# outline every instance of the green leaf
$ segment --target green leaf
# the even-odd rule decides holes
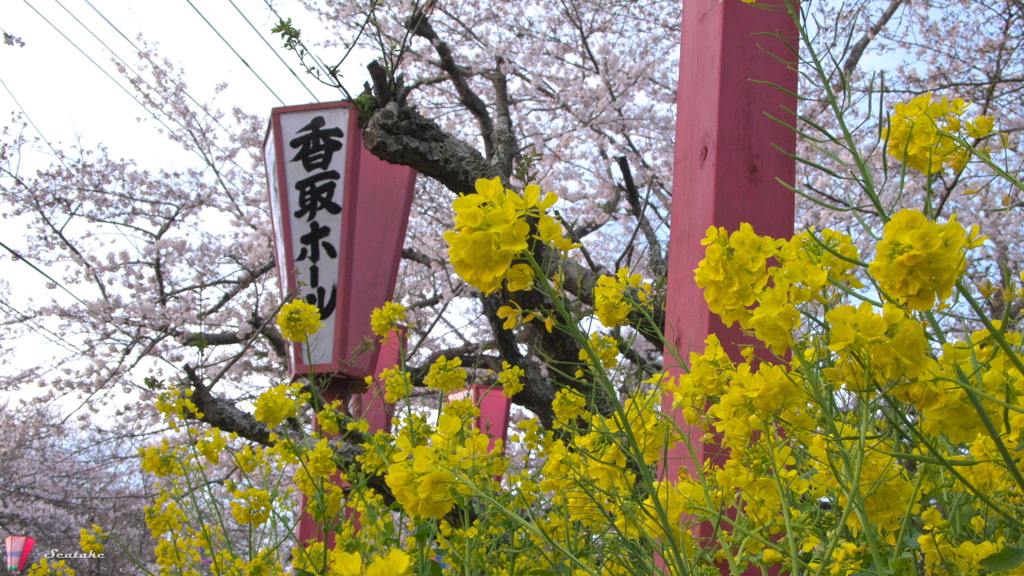
[[[430,576],[443,576],[441,565],[435,560],[430,560]]]
[[[425,541],[433,535],[434,531],[430,525],[423,524],[419,526],[417,530],[413,534],[414,538],[419,541]]]
[[[997,552],[979,561],[980,565],[987,570],[994,573],[1005,572],[1016,568],[1024,564],[1024,548],[1019,548],[1010,546],[1006,546]]]
[[[911,563],[909,558],[905,557],[900,557],[891,563],[891,573],[896,576],[907,575],[911,574]]]

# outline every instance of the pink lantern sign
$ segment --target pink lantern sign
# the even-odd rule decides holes
[[[6,567],[8,572],[19,572],[24,569],[29,559],[30,554],[35,542],[33,538],[22,536],[9,536],[5,538],[6,554]]]
[[[290,372],[292,378],[313,373],[331,375],[330,388],[336,392],[361,392],[365,387],[364,378],[371,373],[380,351],[370,325],[370,313],[392,297],[417,173],[408,167],[393,165],[377,158],[363,148],[357,122],[358,113],[347,101],[274,108],[264,148],[282,299],[287,302],[298,297],[319,308],[324,326],[305,343],[293,343],[290,350]]]

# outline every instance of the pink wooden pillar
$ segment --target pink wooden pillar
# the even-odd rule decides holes
[[[475,425],[480,431],[489,436],[488,450],[493,449],[497,440],[501,439],[503,448],[507,442],[508,424],[509,424],[511,400],[505,396],[501,387],[496,387],[473,384],[467,388],[455,391],[448,395],[448,401],[454,401],[470,398],[474,404],[479,407],[481,414],[476,419]]]
[[[797,99],[774,87],[750,80],[769,81],[793,93],[797,92],[797,70],[776,60],[796,61],[797,26],[782,0],[759,0],[755,6],[736,0],[685,0],[683,7],[671,236],[665,328],[667,344],[685,363],[691,351],[703,352],[705,338],[714,332],[735,360],[740,360],[736,344],[750,341],[736,324],[727,329],[710,313],[702,291],[695,285],[694,272],[705,252],[700,242],[709,226],[721,226],[733,232],[744,222],[750,223],[757,234],[789,238],[793,232],[795,195],[775,180],[794,184],[796,162],[772,146],[795,152],[795,133],[765,115],[790,123],[796,122],[790,111],[796,111]],[[680,468],[699,469],[700,463],[717,456],[716,445],[701,443],[702,430],[690,430],[694,454],[682,443],[667,456],[663,470],[666,478],[675,479]],[[683,370],[666,350],[666,366],[677,375]],[[681,414],[676,414],[677,423],[688,430]],[[787,40],[758,34],[778,34]],[[768,10],[763,4],[782,4]],[[671,408],[671,398],[666,398],[666,408]],[[700,532],[714,528],[702,525]]]
[[[351,394],[328,388],[324,393],[325,401],[329,403],[337,399],[348,402],[349,413],[355,420],[366,420],[369,426],[368,433],[373,434],[379,431],[391,432],[391,420],[394,413],[394,404],[385,402],[385,386],[375,378],[364,393]],[[392,368],[400,361],[401,349],[404,344],[404,334],[392,332],[387,341],[380,345],[373,373],[376,375],[385,369]],[[309,500],[304,494],[300,494],[300,519],[297,529],[297,536],[300,543],[324,538],[319,526],[305,510]],[[346,508],[345,513],[347,518],[355,513]],[[355,530],[359,530],[359,520],[354,518]],[[327,544],[333,548],[333,540]]]
[[[375,379],[365,392],[353,396],[349,407],[352,417],[357,420],[366,420],[369,425],[369,432],[374,433],[381,430],[390,433],[395,404],[386,403],[384,399],[386,394],[385,384],[376,378],[383,370],[394,368],[401,361],[401,353],[405,337],[404,330],[391,332],[386,342],[381,345],[374,372]]]

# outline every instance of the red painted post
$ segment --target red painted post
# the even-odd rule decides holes
[[[385,385],[376,378],[364,393],[353,395],[351,402],[350,413],[355,420],[366,420],[371,434],[381,430],[390,433],[395,404],[385,403]],[[393,331],[389,335],[387,341],[381,344],[380,350],[374,370],[374,376],[379,375],[383,370],[393,368],[400,363],[401,348],[404,344],[404,332]]]
[[[337,399],[349,402],[349,412],[355,420],[366,420],[369,426],[368,433],[373,434],[380,430],[391,432],[391,421],[394,411],[394,404],[385,402],[385,386],[375,378],[364,393],[350,395],[337,389],[324,391],[324,400],[329,403]],[[374,370],[375,375],[385,369],[394,367],[400,360],[401,348],[404,344],[404,332],[400,333],[392,332],[386,342],[381,344]],[[324,538],[319,526],[305,510],[309,502],[305,494],[300,494],[299,501],[301,515],[296,531],[300,544]],[[346,518],[351,518],[356,512],[345,509]],[[357,516],[353,519],[355,530],[359,530],[359,520]],[[329,541],[328,546],[333,548],[333,541]]]
[[[702,352],[707,335],[715,333],[734,360],[740,360],[736,344],[750,341],[736,324],[727,329],[710,313],[702,291],[696,285],[693,274],[705,251],[700,242],[709,226],[720,226],[735,232],[743,221],[751,224],[757,234],[789,238],[793,232],[795,195],[775,180],[794,184],[796,162],[772,146],[795,152],[795,132],[765,115],[793,124],[792,112],[797,108],[796,98],[774,87],[750,80],[771,82],[795,94],[797,90],[796,64],[788,66],[775,58],[794,62],[797,43],[796,23],[781,0],[774,0],[775,8],[733,0],[685,0],[683,7],[673,198],[666,318],[666,365],[676,375],[682,371],[668,351],[673,349],[684,362],[692,351]],[[669,453],[663,468],[664,477],[675,480],[681,466],[696,470],[703,461],[716,458],[716,445],[701,443],[702,430],[693,429],[690,436],[697,453],[693,453],[682,443]],[[689,429],[680,413],[674,417],[684,430]],[[671,409],[671,398],[665,398],[665,409]],[[700,527],[700,532],[715,529],[709,525]],[[761,33],[779,34],[784,40]]]
[[[509,425],[511,400],[505,396],[501,387],[488,386],[473,384],[467,388],[455,391],[448,395],[448,401],[454,401],[469,398],[480,410],[481,414],[476,419],[475,423],[478,429],[489,437],[488,450],[493,449],[497,440],[501,439],[503,448],[507,443],[508,423]]]

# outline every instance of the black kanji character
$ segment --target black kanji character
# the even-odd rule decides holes
[[[336,187],[336,180],[341,177],[337,171],[332,170],[313,175],[296,183],[296,188],[299,192],[298,202],[299,210],[295,211],[294,216],[298,218],[308,215],[307,221],[312,221],[319,210],[324,210],[333,215],[341,213],[341,206],[334,202],[333,198]]]
[[[330,317],[335,309],[336,305],[337,286],[333,285],[330,291],[329,299],[327,298],[327,292],[324,287],[317,287],[315,293],[306,294],[304,298],[306,302],[317,307],[320,311],[321,319],[325,320]]]
[[[321,130],[325,123],[323,116],[315,116],[308,125],[300,129],[297,133],[309,132],[290,141],[290,147],[300,149],[292,161],[301,160],[304,169],[308,172],[318,169],[326,170],[330,165],[333,153],[342,149],[342,143],[334,138],[343,138],[345,133],[339,128],[335,127]]]
[[[314,221],[310,223],[310,229],[309,233],[300,236],[300,242],[305,246],[301,248],[299,255],[295,260],[299,261],[307,259],[315,265],[319,260],[321,246],[330,258],[337,258],[337,250],[332,244],[324,240],[330,233],[330,227],[326,226],[321,226],[318,222]]]

